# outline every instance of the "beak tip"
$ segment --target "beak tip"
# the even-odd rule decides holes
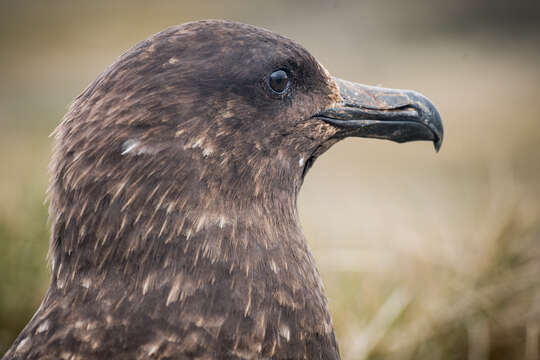
[[[433,142],[435,150],[438,153],[442,145],[444,133],[443,123],[440,114],[433,104],[426,98],[422,95],[421,95],[425,100],[424,105],[429,108],[428,114],[428,121],[429,125],[428,126],[431,130],[433,134],[434,138]]]
[[[433,142],[435,151],[437,153],[439,153],[440,148],[442,144],[442,142],[439,138],[439,140],[437,140]]]
[[[443,137],[444,131],[442,125],[442,120],[439,114],[438,119],[439,124],[440,128],[439,131],[435,132],[436,138],[434,141],[434,147],[436,152],[438,153],[442,145],[443,141]]]

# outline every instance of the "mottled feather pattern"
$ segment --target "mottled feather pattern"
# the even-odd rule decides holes
[[[298,44],[277,35],[248,25],[208,20],[169,28],[136,45],[107,69],[74,102],[55,133],[55,148],[51,165],[50,214],[53,226],[49,257],[51,261],[51,285],[40,308],[3,359],[248,359],[267,358],[290,359],[339,359],[339,355],[321,279],[301,229],[295,202],[306,171],[314,159],[334,143],[335,128],[310,116],[340,100],[336,86],[322,66]],[[298,80],[289,94],[278,99],[268,91],[264,76],[285,64]]]

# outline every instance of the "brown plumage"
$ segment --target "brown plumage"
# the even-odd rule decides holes
[[[295,202],[306,172],[315,158],[344,136],[381,136],[379,127],[368,132],[335,123],[349,120],[331,114],[344,104],[337,81],[301,46],[283,37],[252,26],[222,21],[202,21],[169,28],[136,45],[101,74],[74,102],[56,132],[56,144],[51,166],[50,215],[53,225],[50,253],[52,277],[50,287],[39,309],[3,359],[153,359],[220,358],[339,359],[339,355],[321,279],[301,229]],[[408,138],[389,138],[399,141],[425,139],[441,142],[442,128],[431,119],[422,136],[417,128]],[[282,93],[274,91],[267,77],[278,69],[288,73],[287,88]],[[405,110],[421,112],[412,102]],[[392,112],[387,103],[381,113]]]

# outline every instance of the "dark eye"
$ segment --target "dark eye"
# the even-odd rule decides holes
[[[283,70],[277,70],[270,74],[269,79],[269,84],[272,90],[277,93],[280,94],[284,93],[287,89],[289,84],[289,79],[287,73]]]

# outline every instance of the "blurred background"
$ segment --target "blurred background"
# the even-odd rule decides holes
[[[50,133],[60,121],[70,102],[102,71],[133,44],[171,25],[204,18],[230,19],[265,27],[303,43],[335,76],[372,85],[414,89],[427,95],[439,108],[445,124],[445,141],[438,155],[429,143],[398,144],[376,140],[348,139],[338,144],[318,160],[305,181],[299,204],[303,225],[325,281],[343,358],[348,359],[540,359],[540,1],[477,0],[351,1],[342,0],[268,1],[251,0],[182,2],[178,1],[0,1],[0,355],[4,352],[35,311],[48,285],[49,271],[46,260],[49,232],[45,199],[51,144]]]

